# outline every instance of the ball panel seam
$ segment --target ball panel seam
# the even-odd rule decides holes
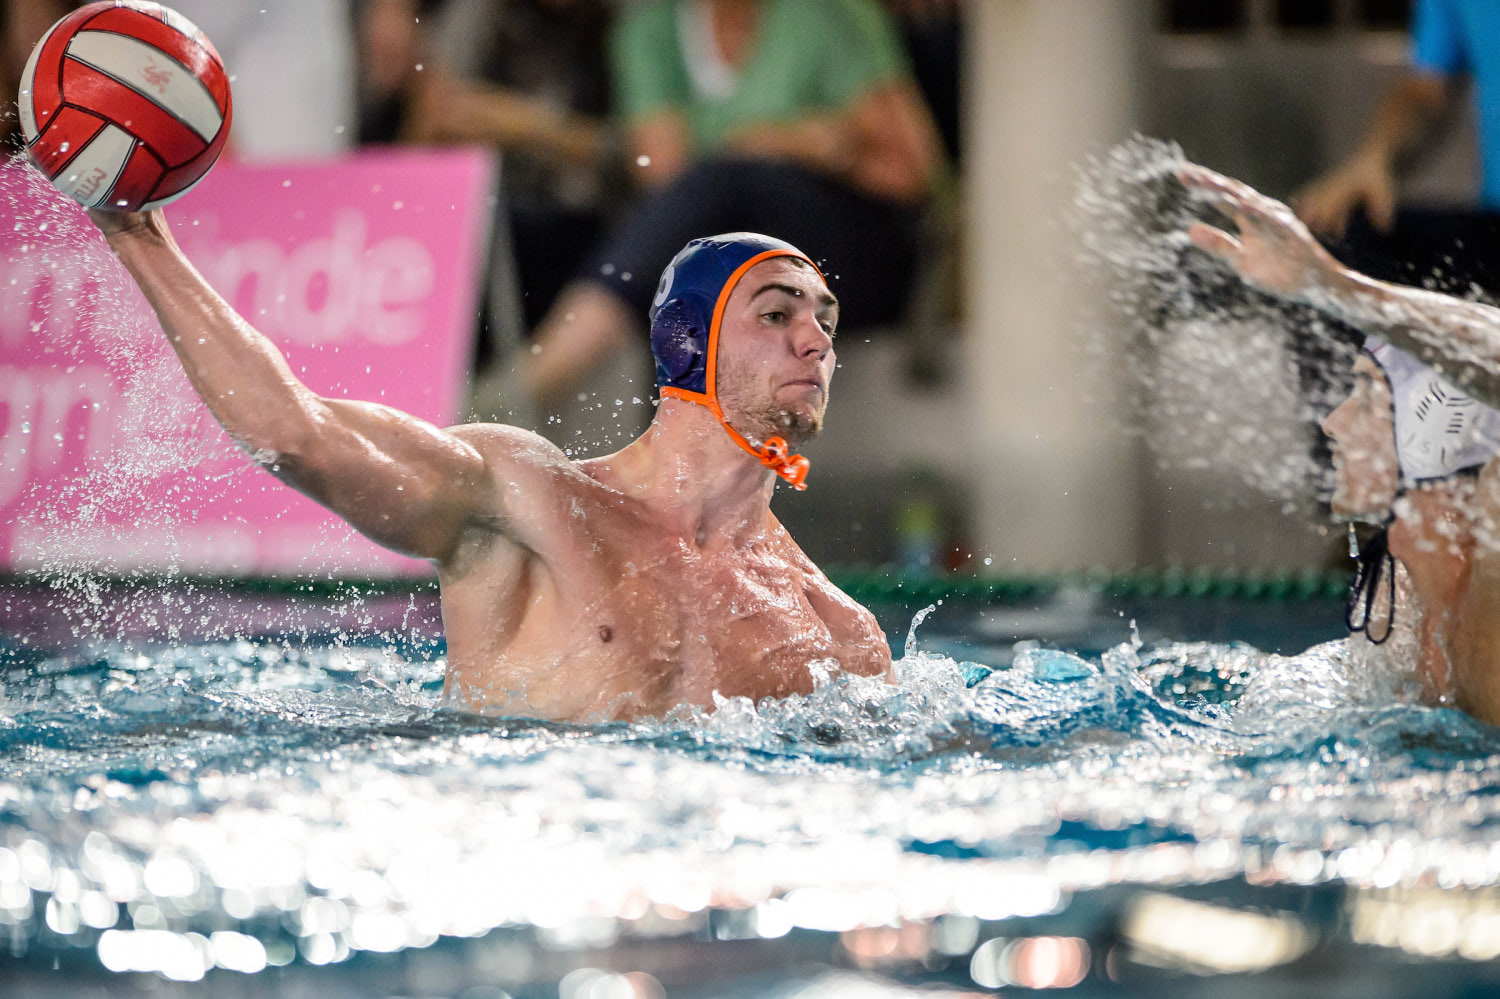
[[[212,141],[223,123],[224,115],[213,95],[190,69],[156,48],[136,39],[112,32],[79,32],[68,44],[67,57],[114,79],[164,110],[193,130],[206,143]],[[153,57],[160,54],[168,65],[157,66]],[[139,65],[142,57],[150,61],[148,66]]]
[[[194,131],[166,110],[120,81],[81,62],[73,62],[67,85],[84,102],[83,106],[110,107],[109,117],[152,147],[168,166],[175,167],[189,162],[206,148],[206,144]]]

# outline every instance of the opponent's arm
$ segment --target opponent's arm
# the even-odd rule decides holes
[[[155,311],[195,390],[234,440],[277,477],[336,512],[375,541],[404,553],[443,561],[453,554],[466,528],[492,512],[486,459],[472,444],[414,417],[382,405],[321,397],[299,381],[275,346],[246,322],[201,277],[178,248],[160,210],[148,214],[90,213]]]
[[[1433,292],[1378,281],[1343,266],[1324,249],[1288,207],[1239,182],[1201,167],[1189,166],[1178,172],[1179,179],[1191,190],[1232,217],[1238,231],[1237,236],[1205,223],[1196,223],[1187,232],[1193,244],[1228,264],[1249,284],[1279,297],[1308,304],[1350,325],[1383,338],[1444,373],[1484,403],[1500,408],[1500,309]]]

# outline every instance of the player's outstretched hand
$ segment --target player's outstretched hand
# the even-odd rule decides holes
[[[1190,164],[1178,171],[1178,179],[1193,193],[1232,218],[1238,230],[1237,236],[1201,221],[1192,225],[1187,232],[1194,245],[1230,265],[1243,280],[1262,291],[1285,298],[1305,300],[1323,288],[1344,269],[1317,241],[1287,205],[1261,194],[1244,184],[1200,166]]]

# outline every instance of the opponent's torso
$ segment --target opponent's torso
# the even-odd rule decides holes
[[[446,573],[443,582],[443,609],[449,649],[447,693],[455,703],[486,712],[572,720],[603,720],[662,714],[683,703],[710,705],[715,691],[724,696],[777,697],[812,690],[811,664],[821,661],[864,676],[889,672],[889,650],[872,615],[833,586],[769,514],[764,529],[737,543],[708,538],[703,545],[662,530],[649,511],[592,481],[569,481],[543,552],[520,553],[504,542],[478,557],[464,573]]]

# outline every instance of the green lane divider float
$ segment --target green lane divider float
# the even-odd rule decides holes
[[[1167,568],[1120,571],[1096,570],[1035,576],[934,574],[895,569],[840,567],[828,571],[833,581],[858,601],[869,603],[931,603],[945,601],[991,604],[1016,604],[1043,600],[1066,588],[1082,589],[1119,599],[1185,598],[1291,602],[1342,599],[1349,589],[1349,573],[1321,571],[1273,572]],[[328,599],[437,594],[437,583],[433,578],[375,579],[328,577],[224,577],[175,574],[110,575],[69,577],[43,573],[0,573],[0,587],[68,590],[76,587],[138,589],[171,588],[278,597]]]

